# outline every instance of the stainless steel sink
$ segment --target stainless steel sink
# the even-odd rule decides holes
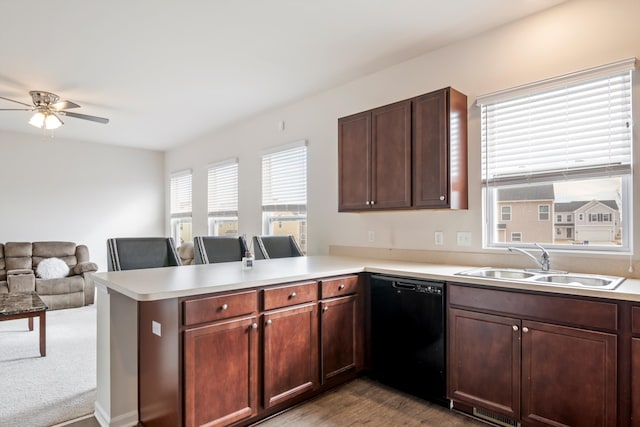
[[[455,273],[458,275],[473,277],[496,279],[526,282],[569,287],[586,288],[594,288],[608,290],[614,289],[626,279],[624,277],[569,273],[556,271],[544,271],[506,268],[484,267]]]
[[[564,275],[550,274],[534,278],[533,281],[555,284],[560,284],[575,287],[590,287],[604,289],[614,289],[625,279],[621,277],[586,275],[582,275],[568,274]]]
[[[474,277],[496,278],[501,279],[525,279],[531,277],[535,275],[535,273],[524,270],[504,268],[499,268],[486,267],[472,270],[470,270],[458,273],[456,274]]]

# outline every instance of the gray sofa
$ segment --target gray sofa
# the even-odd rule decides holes
[[[98,266],[90,261],[88,248],[84,245],[77,245],[72,242],[63,242],[45,241],[43,242],[8,242],[0,245],[0,293],[32,291],[36,291],[50,309],[59,309],[86,306],[93,303],[95,294],[94,285],[91,273],[97,271]],[[44,279],[38,276],[37,272],[39,263],[47,258],[57,258],[64,261],[69,269],[68,273],[65,277]]]

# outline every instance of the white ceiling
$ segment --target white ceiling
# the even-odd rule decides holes
[[[185,143],[204,133],[340,84],[555,5],[566,0],[146,0],[105,0],[13,1],[2,0],[0,10],[0,96],[30,103],[29,90],[49,91],[81,105],[75,112],[111,118],[107,125],[66,117],[64,126],[54,132],[56,137],[161,150]],[[20,111],[0,111],[0,129],[41,135],[43,131],[26,124],[32,113]],[[14,108],[19,105],[0,100],[0,108]]]

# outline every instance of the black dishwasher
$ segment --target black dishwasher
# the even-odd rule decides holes
[[[445,347],[445,287],[443,282],[379,275],[371,275],[371,328],[372,378],[401,390],[441,405],[448,407],[449,401],[446,396]]]

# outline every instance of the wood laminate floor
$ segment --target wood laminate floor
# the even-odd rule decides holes
[[[443,427],[486,427],[486,424],[476,420],[387,387],[367,378],[359,378],[329,391],[269,419],[257,423],[255,427],[394,427],[398,426]],[[94,417],[65,425],[65,427],[100,427]]]

